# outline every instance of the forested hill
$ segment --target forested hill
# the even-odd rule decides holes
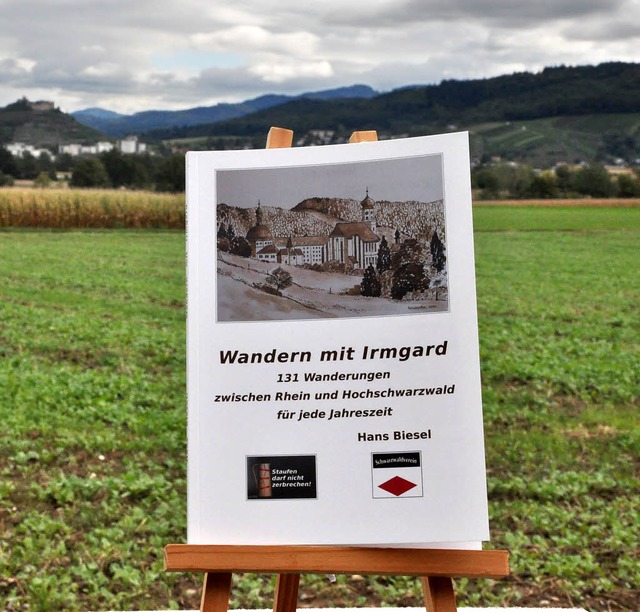
[[[50,102],[31,103],[25,97],[14,103],[0,109],[0,145],[16,141],[43,147],[50,147],[54,148],[59,145],[73,142],[88,143],[94,143],[105,138],[103,134],[79,123],[70,116],[62,112]]]
[[[446,80],[437,85],[406,87],[368,99],[332,100],[300,99],[235,119],[211,124],[152,132],[148,135],[158,139],[232,135],[245,136],[266,134],[271,125],[282,125],[301,133],[316,128],[346,133],[355,130],[375,129],[382,133],[417,135],[429,133],[450,125],[462,126],[492,121],[526,120],[562,116],[575,116],[599,114],[640,113],[640,64],[613,62],[592,66],[546,68],[538,73],[521,73],[477,80]]]

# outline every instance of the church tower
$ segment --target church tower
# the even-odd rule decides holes
[[[366,197],[361,201],[362,221],[368,225],[373,233],[375,234],[377,230],[376,221],[376,217],[375,202],[369,195],[368,188],[367,186],[366,193]]]
[[[263,222],[263,212],[261,209],[260,201],[258,201],[258,206],[255,213],[256,219],[256,225],[250,228],[246,235],[246,239],[251,246],[251,257],[256,258],[261,249],[269,245],[273,245],[273,238],[269,229]]]

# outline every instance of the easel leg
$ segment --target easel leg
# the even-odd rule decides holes
[[[447,577],[422,577],[423,593],[427,612],[457,612],[457,608],[452,579]]]
[[[300,574],[279,574],[277,578],[273,612],[296,612],[298,597],[298,593],[300,578]]]
[[[232,575],[231,573],[209,573],[208,571],[205,575],[201,601],[200,612],[227,612],[229,603]]]

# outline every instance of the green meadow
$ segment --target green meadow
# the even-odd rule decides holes
[[[201,575],[163,573],[163,546],[186,538],[185,232],[166,230],[5,230],[0,232],[0,609],[59,610],[193,609],[198,607]],[[640,422],[638,417],[640,360],[640,208],[482,207],[474,208],[476,264],[488,479],[492,541],[486,546],[510,550],[512,575],[504,580],[457,580],[459,605],[584,607],[588,610],[640,610]],[[340,576],[333,585],[323,576],[303,577],[300,606],[422,606],[419,581],[407,578]],[[273,576],[240,575],[234,580],[232,607],[271,607]]]

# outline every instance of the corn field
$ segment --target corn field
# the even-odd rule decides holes
[[[0,189],[0,227],[34,227],[58,229],[85,228],[130,228],[185,229],[185,205],[184,194],[167,194],[143,191],[15,188]]]

